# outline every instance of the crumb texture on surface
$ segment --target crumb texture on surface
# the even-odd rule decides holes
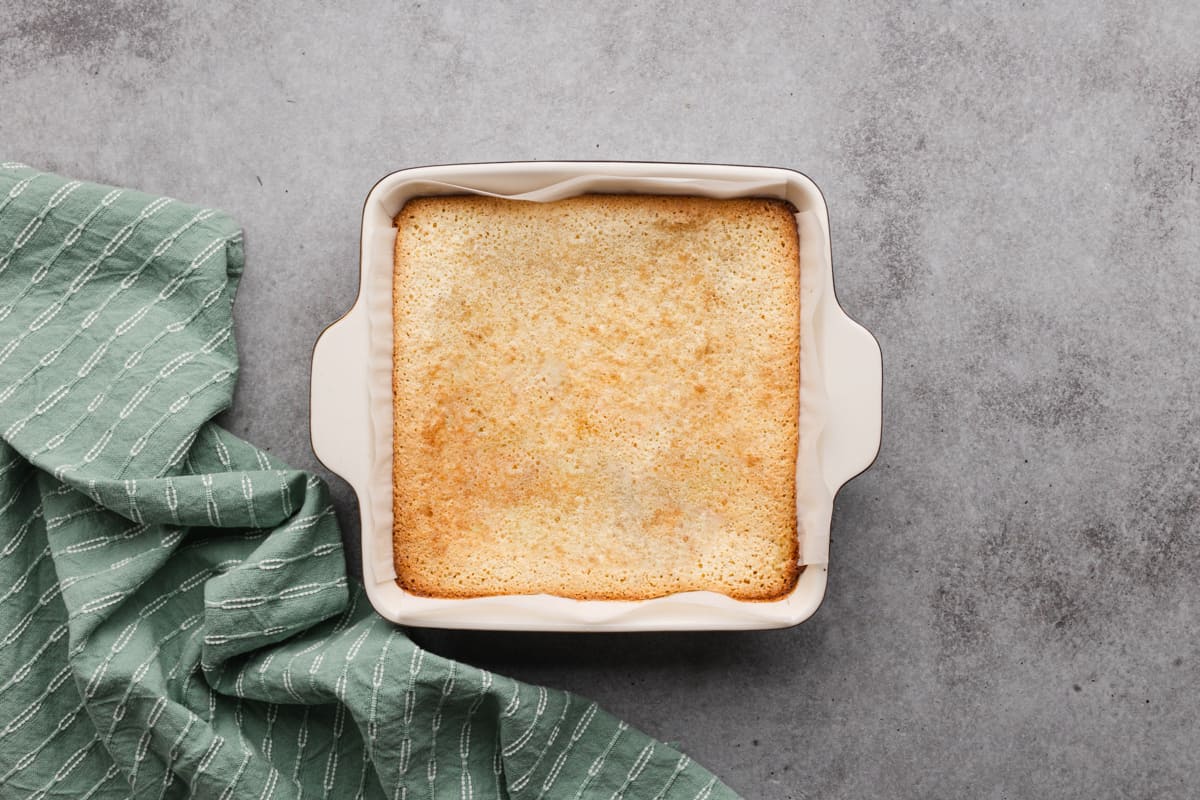
[[[568,597],[642,599],[681,591],[714,590],[741,599],[771,599],[791,590],[797,575],[795,485],[799,376],[798,241],[793,211],[778,200],[588,195],[547,204],[470,196],[430,197],[409,201],[396,218],[393,387],[394,417],[393,493],[395,566],[401,587],[416,594],[447,597],[544,593]]]

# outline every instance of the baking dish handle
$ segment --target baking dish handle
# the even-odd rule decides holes
[[[868,331],[843,313],[839,313],[840,334],[828,338],[823,356],[830,413],[820,441],[821,457],[825,481],[831,493],[835,494],[843,484],[868,468],[876,458],[880,447],[882,418],[882,358],[878,342]]]
[[[369,418],[369,403],[367,367],[368,337],[367,314],[359,303],[346,315],[326,328],[318,338],[313,350],[310,395],[311,442],[315,454],[325,466],[353,485],[360,485],[370,464],[371,445],[368,426],[362,421]]]

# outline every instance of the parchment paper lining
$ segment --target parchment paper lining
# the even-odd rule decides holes
[[[813,315],[825,296],[824,274],[829,270],[820,219],[812,210],[796,214],[800,245],[800,314],[801,358],[799,442],[796,497],[800,564],[826,564],[831,503],[830,492],[821,474],[817,446],[828,406]],[[391,533],[392,521],[392,290],[395,228],[376,226],[364,242],[364,294],[369,320],[369,376],[370,420],[374,450],[368,486],[372,531],[364,536],[363,549],[370,548],[373,574],[364,578],[380,582],[395,580]],[[722,198],[760,196],[787,199],[786,185],[778,181],[708,180],[593,175],[570,178],[533,191],[511,194],[437,181],[422,181],[406,184],[404,194],[383,198],[382,211],[390,219],[412,197],[453,194],[474,194],[545,203],[587,192],[695,195]]]

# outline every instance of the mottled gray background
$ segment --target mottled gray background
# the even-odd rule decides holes
[[[590,695],[621,716],[685,749],[751,798],[994,798],[1193,797],[1200,782],[1200,648],[1196,573],[1200,552],[1200,202],[1200,7],[1192,1],[1138,6],[1081,2],[930,4],[917,11],[865,0],[817,3],[788,10],[774,4],[563,3],[553,7],[386,2],[267,4],[31,1],[0,3],[0,155],[76,176],[168,194],[230,211],[246,228],[248,264],[236,311],[243,371],[229,427],[299,466],[322,472],[308,445],[308,367],[313,340],[353,302],[361,201],[377,177],[404,166],[480,160],[583,158],[732,162],[797,167],[821,184],[830,206],[839,297],[880,340],[885,360],[885,430],[879,462],[840,494],[834,518],[830,591],[820,612],[801,628],[767,633],[588,637],[414,633],[433,650]],[[331,479],[351,545],[358,527],[350,490]]]

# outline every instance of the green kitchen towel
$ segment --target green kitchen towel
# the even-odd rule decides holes
[[[231,306],[242,265],[241,232],[231,219],[217,212],[131,191],[68,180],[12,163],[2,163],[0,184],[0,798],[420,798],[697,798],[734,796],[704,769],[576,696],[520,683],[422,651],[370,609],[359,586],[347,579],[338,527],[324,485],[241,441],[209,421],[230,403],[237,369]]]

